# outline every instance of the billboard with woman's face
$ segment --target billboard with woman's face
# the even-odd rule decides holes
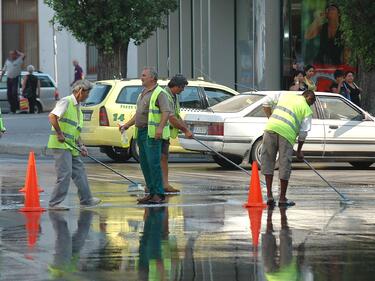
[[[344,71],[350,70],[353,71],[356,69],[349,65],[349,60],[350,52],[345,46],[343,34],[340,28],[340,7],[334,2],[323,0],[291,0],[289,8],[292,21],[291,36],[291,67],[303,70],[303,66],[310,65],[314,65],[316,73],[314,79],[317,85],[317,90],[322,91],[329,91],[329,87],[333,81],[333,72],[338,69]]]

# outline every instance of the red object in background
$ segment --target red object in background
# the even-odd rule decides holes
[[[316,81],[317,91],[322,92],[330,92],[330,87],[333,82],[335,82],[334,76],[333,75],[336,70],[340,70],[344,73],[348,71],[351,71],[355,73],[358,72],[356,68],[351,66],[342,64],[343,65],[334,65],[320,64],[316,64],[314,65],[316,74],[315,77]]]

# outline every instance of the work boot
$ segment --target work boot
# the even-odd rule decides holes
[[[102,200],[98,198],[94,197],[90,200],[90,203],[88,204],[81,204],[81,207],[87,207],[85,208],[92,207],[96,206],[101,203]]]
[[[166,203],[165,197],[163,196],[157,195],[153,195],[151,199],[147,201],[149,202],[146,203],[151,204],[162,204]]]
[[[164,192],[169,193],[178,193],[181,191],[177,189],[176,189],[170,185],[168,185],[165,189],[164,187]]]
[[[147,202],[154,196],[150,195],[147,195],[142,198],[138,199],[137,198],[138,204],[147,204]]]

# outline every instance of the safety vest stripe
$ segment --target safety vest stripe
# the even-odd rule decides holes
[[[160,110],[157,110],[149,109],[149,113],[158,114],[160,113]]]
[[[67,118],[62,118],[58,121],[67,123],[73,126],[77,126],[77,122],[74,121]]]
[[[80,133],[82,130],[82,128],[81,127],[77,127],[77,129]]]
[[[274,118],[283,122],[287,124],[297,133],[299,132],[292,122],[283,117],[278,115],[274,113],[273,113],[270,118]]]
[[[149,121],[148,124],[150,126],[154,126],[158,127],[160,123],[152,122],[154,121]]]
[[[292,116],[295,120],[297,127],[300,127],[300,123],[297,117],[294,112],[293,112],[289,109],[285,107],[279,105],[274,108],[277,109],[278,109],[287,113]]]
[[[66,138],[74,140],[74,136],[70,134],[63,132],[64,137],[66,137]],[[56,136],[56,132],[54,131],[51,131],[53,132],[49,135],[53,136]]]

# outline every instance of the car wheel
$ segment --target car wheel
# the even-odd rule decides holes
[[[231,169],[237,168],[232,164],[228,162],[228,161],[221,157],[215,154],[213,157],[214,161],[219,165],[224,168]],[[233,162],[238,165],[242,163],[243,158],[238,156],[231,156],[223,155]]]
[[[116,162],[127,162],[127,160],[132,156],[129,154],[129,150],[128,148],[110,147],[104,147],[102,150],[107,156]]]
[[[349,162],[352,166],[358,169],[365,169],[370,167],[374,162],[360,162],[352,161],[354,162]]]
[[[258,165],[259,169],[261,166],[261,160],[262,142],[262,138],[259,138],[253,145],[251,151],[251,158],[249,162],[249,163],[253,163],[251,162],[256,161]],[[279,167],[279,163],[278,158],[279,160],[279,154],[277,154],[276,159],[275,165],[275,169],[278,169]]]
[[[41,106],[40,102],[36,102],[34,107],[34,111],[37,115],[38,114],[43,112],[42,104]]]
[[[130,152],[131,150],[131,155],[138,163],[139,161],[139,149],[137,143],[135,139],[132,139],[131,141]]]

